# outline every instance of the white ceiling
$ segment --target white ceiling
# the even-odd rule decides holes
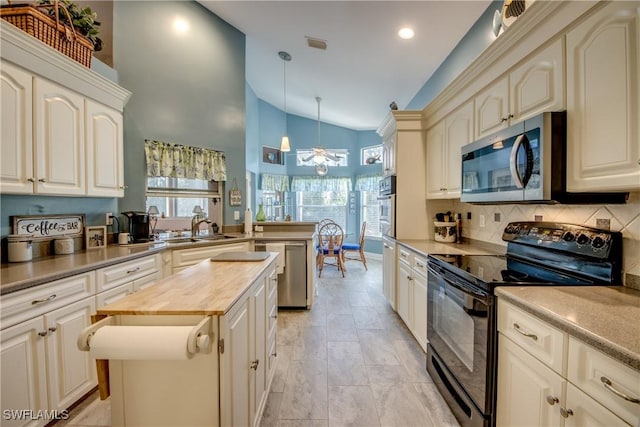
[[[389,110],[389,104],[394,101],[403,109],[490,4],[491,0],[452,1],[218,1],[198,0],[201,4],[241,31],[246,34],[246,79],[259,98],[282,110],[284,101],[283,62],[278,55],[278,51],[287,51],[293,59],[286,63],[286,94],[287,112],[309,118],[317,118],[316,96],[321,97],[321,121],[357,130],[377,129]],[[326,41],[328,48],[324,51],[307,47],[306,35]],[[401,40],[396,33],[404,25],[413,26],[416,34],[412,40]]]

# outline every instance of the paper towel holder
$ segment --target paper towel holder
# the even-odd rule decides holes
[[[188,352],[192,355],[196,353],[205,353],[207,354],[211,352],[211,338],[209,334],[211,330],[211,316],[207,316],[201,320],[198,324],[193,327],[188,336],[187,348]],[[82,351],[89,351],[91,339],[98,329],[104,326],[111,325],[115,325],[115,317],[109,316],[84,329],[77,338],[77,348]]]

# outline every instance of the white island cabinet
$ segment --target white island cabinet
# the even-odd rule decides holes
[[[162,334],[175,327],[188,331],[187,346],[169,339],[161,344],[150,344],[154,348],[132,349],[135,355],[116,355],[117,350],[107,345],[108,359],[108,385],[101,380],[100,389],[104,396],[109,385],[111,396],[112,426],[182,426],[187,425],[210,426],[258,426],[262,417],[274,371],[277,354],[275,350],[277,306],[276,254],[265,253],[265,260],[213,262],[207,259],[161,280],[151,287],[140,290],[98,310],[98,316],[103,319],[82,333],[80,343],[95,329],[94,343],[103,343],[101,329],[108,326],[118,337],[139,333],[143,327],[145,332]],[[248,257],[255,257],[256,252],[241,252]],[[91,347],[91,339],[85,350]],[[171,355],[165,355],[164,347]]]

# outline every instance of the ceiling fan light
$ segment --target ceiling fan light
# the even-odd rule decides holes
[[[315,154],[313,158],[315,164],[321,164],[325,162],[325,157],[319,154]]]
[[[281,152],[289,152],[291,151],[290,144],[288,136],[286,136],[286,135],[282,137],[280,149]]]

